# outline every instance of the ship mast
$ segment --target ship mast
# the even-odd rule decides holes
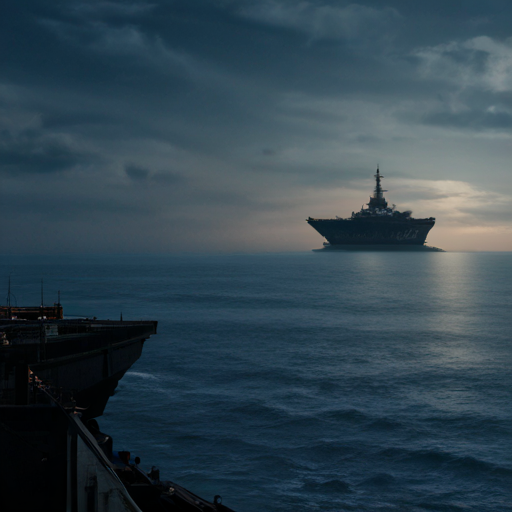
[[[381,186],[381,179],[384,177],[380,175],[380,172],[378,166],[375,176],[376,180],[376,184],[373,196],[370,197],[370,201],[367,205],[372,209],[383,209],[387,208],[388,204],[383,195],[383,194],[387,190],[383,190]]]
[[[383,199],[383,190],[381,186],[381,179],[383,176],[381,178],[379,169],[378,167],[375,175],[376,181],[376,185],[374,195],[375,198],[380,200]]]

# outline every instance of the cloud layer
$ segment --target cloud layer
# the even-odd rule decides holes
[[[468,230],[485,234],[486,249],[511,250],[508,197],[512,194],[510,163],[512,116],[512,41],[509,34],[512,8],[498,1],[468,4],[463,10],[439,1],[420,4],[398,0],[349,2],[339,1],[231,0],[124,2],[46,2],[36,0],[4,7],[0,23],[1,65],[0,70],[0,198],[7,216],[3,226],[17,225],[17,231],[3,228],[4,252],[162,252],[188,250],[308,250],[323,241],[304,221],[307,216],[347,216],[367,201],[377,163],[385,173],[389,201],[420,216],[436,216],[437,222],[428,242],[450,249],[482,249]]]

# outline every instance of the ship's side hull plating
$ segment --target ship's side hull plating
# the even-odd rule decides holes
[[[88,419],[102,415],[109,397],[113,394],[118,382],[141,355],[144,341],[156,332],[157,323],[152,321],[127,322],[84,320],[55,320],[32,322],[25,320],[0,320],[0,333],[3,337],[0,346],[0,402],[24,405],[28,403],[29,368],[37,378],[57,389],[65,390],[72,393],[77,406],[84,409],[81,417]],[[15,389],[21,390],[19,396],[15,395]]]
[[[434,219],[413,219],[402,221],[384,218],[352,219],[310,219],[306,221],[332,245],[424,245],[428,233],[435,223]]]

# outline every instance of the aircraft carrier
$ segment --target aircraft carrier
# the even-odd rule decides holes
[[[435,223],[435,217],[416,219],[411,216],[411,211],[399,212],[395,206],[389,207],[384,195],[387,190],[383,190],[381,183],[382,176],[378,167],[375,175],[376,183],[374,191],[366,208],[362,207],[359,212],[353,212],[350,218],[321,219],[309,217],[306,221],[328,241],[323,245],[328,248],[351,249],[402,250],[441,250],[425,245],[427,235]]]

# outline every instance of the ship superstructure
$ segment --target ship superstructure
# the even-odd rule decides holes
[[[435,218],[416,219],[411,216],[412,211],[399,212],[393,204],[390,208],[384,196],[384,191],[381,184],[382,176],[378,167],[375,175],[376,183],[374,192],[367,204],[367,208],[362,207],[359,212],[353,212],[350,218],[319,219],[310,217],[306,221],[323,236],[331,246],[392,246],[396,248],[403,246],[424,246],[427,235],[435,223]]]

